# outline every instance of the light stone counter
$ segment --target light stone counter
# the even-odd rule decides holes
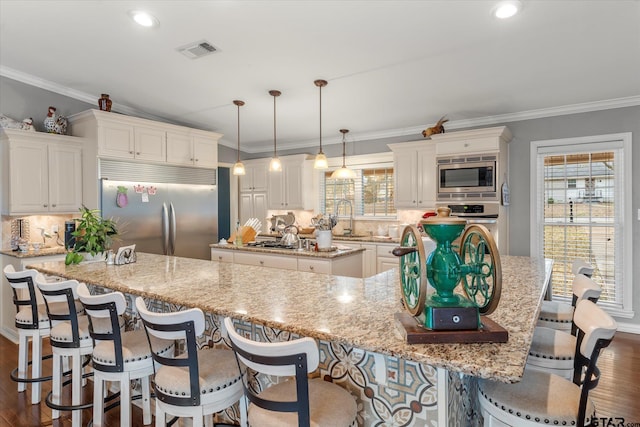
[[[209,246],[214,249],[219,249],[236,251],[253,252],[259,253],[276,254],[290,256],[298,256],[315,258],[330,259],[353,255],[360,252],[364,252],[365,248],[350,248],[337,244],[333,246],[337,249],[336,250],[326,251],[310,251],[293,249],[275,248],[267,248],[244,245],[240,247],[228,243],[226,244],[210,244]]]
[[[31,249],[25,252],[19,251],[13,251],[9,249],[4,250],[0,250],[0,254],[10,256],[17,258],[30,258],[47,256],[56,255],[63,255],[67,253],[66,249],[62,246],[57,246],[55,247],[50,247],[42,248],[38,250]]]
[[[501,258],[503,272],[502,297],[498,308],[490,317],[509,331],[509,342],[501,344],[433,344],[407,345],[397,331],[393,314],[402,310],[398,273],[396,269],[365,279],[351,278],[191,259],[139,253],[137,263],[120,266],[107,265],[101,262],[67,266],[62,262],[37,263],[37,258],[28,266],[43,272],[186,307],[198,307],[207,312],[222,316],[229,316],[252,323],[374,352],[474,376],[514,383],[521,378],[545,286],[551,272],[551,263],[530,258],[505,256]]]

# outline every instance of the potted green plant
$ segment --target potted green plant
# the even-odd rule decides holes
[[[110,249],[112,244],[118,233],[115,220],[102,218],[98,209],[89,209],[83,205],[80,210],[81,214],[80,218],[76,218],[76,229],[72,234],[75,239],[75,243],[71,251],[67,255],[65,262],[68,264],[76,264],[87,258],[105,257],[104,253]]]

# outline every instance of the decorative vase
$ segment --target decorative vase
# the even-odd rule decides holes
[[[110,112],[111,110],[112,102],[109,98],[109,94],[102,94],[100,99],[98,101],[98,105],[100,110]]]
[[[45,131],[49,133],[56,133],[55,130],[56,123],[57,117],[56,112],[56,108],[52,106],[49,106],[48,111],[47,117],[44,119],[44,123]]]

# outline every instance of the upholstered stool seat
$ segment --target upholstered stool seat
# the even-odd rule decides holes
[[[199,385],[201,396],[201,401],[206,402],[208,396],[206,395],[232,386],[240,381],[240,377],[235,359],[234,353],[230,350],[222,349],[207,349],[198,351],[198,361]],[[166,395],[183,396],[189,395],[191,391],[191,385],[187,368],[176,366],[161,366],[157,371],[155,377],[155,387]]]
[[[602,290],[600,286],[588,277],[580,273],[575,275],[572,284],[572,291],[573,295],[571,304],[555,301],[544,301],[542,302],[537,325],[554,329],[562,330],[568,332],[572,331],[572,323],[575,305],[581,300],[586,299],[596,302],[600,297]]]
[[[194,426],[202,426],[205,416],[210,423],[212,415],[233,406],[236,402],[240,402],[240,426],[246,426],[246,406],[244,402],[241,376],[233,352],[227,349],[199,349],[196,338],[204,333],[205,323],[204,313],[199,308],[167,313],[156,313],[148,310],[142,298],[136,298],[135,306],[143,322],[148,339],[148,345],[155,361],[158,366],[154,382],[156,398],[156,426],[166,426],[166,415],[192,418]],[[181,350],[179,354],[162,354],[163,347],[158,345],[158,340],[175,340],[182,344],[175,347]]]
[[[485,379],[478,380],[478,397],[485,427],[496,426],[514,426],[521,427],[539,425],[554,425],[583,426],[590,425],[592,419],[595,415],[595,407],[588,395],[590,390],[596,387],[599,380],[599,371],[596,364],[602,348],[609,345],[617,329],[617,324],[609,315],[589,300],[582,300],[577,304],[574,319],[577,329],[576,343],[574,353],[574,367],[572,381],[551,373],[531,369],[527,366],[521,381],[513,385]]]
[[[269,343],[253,341],[242,336],[236,331],[231,318],[225,318],[224,325],[240,368],[243,373],[243,383],[245,395],[249,401],[248,416],[249,426],[270,427],[293,426],[313,427],[356,426],[357,406],[355,398],[345,389],[336,384],[317,379],[309,379],[308,374],[315,371],[319,364],[319,352],[316,341],[311,338],[301,338],[290,341]],[[294,377],[278,383],[258,392],[248,385],[250,370],[264,375],[280,377]]]
[[[152,358],[148,345],[146,335],[144,329],[122,332],[122,350],[123,362],[126,368],[131,366],[126,365],[144,364],[150,365]],[[109,366],[115,366],[117,362],[116,359],[116,353],[113,341],[102,341],[96,343],[92,356],[94,360],[102,365]],[[155,339],[155,343],[160,346],[164,344],[164,348],[159,351],[163,354],[173,350],[173,343],[169,341],[163,341]],[[94,328],[96,328],[96,323],[94,320]]]
[[[558,425],[575,426],[579,408],[580,396],[581,391],[579,386],[556,375],[550,375],[534,370],[525,370],[522,380],[518,383],[508,385],[493,381],[482,381],[482,385],[479,390],[481,396],[491,404],[512,416],[520,419],[549,425]],[[587,403],[585,425],[589,424],[591,419],[595,414],[595,407],[590,398]],[[518,426],[517,422],[509,425]]]
[[[33,316],[31,307],[22,307],[15,316],[15,322],[25,325],[31,323]],[[46,327],[49,327],[49,317],[47,312],[47,308],[45,304],[37,304],[37,316],[40,323],[46,323]],[[52,314],[61,314],[67,311],[68,307],[66,302],[51,302],[49,308]],[[84,310],[81,303],[77,300],[76,305],[76,313],[81,314]]]
[[[527,360],[527,367],[537,370],[542,370],[559,375],[570,380],[573,374],[575,349],[576,347],[576,337],[566,332],[544,327],[536,327],[534,331],[533,337]]]
[[[354,425],[355,402],[351,394],[346,390],[332,383],[317,378],[309,380],[308,384],[309,396],[309,408],[311,425],[324,426],[349,426]],[[255,405],[250,405],[248,413],[248,421],[250,426],[278,427],[283,426],[298,426],[297,412],[278,412],[267,410]],[[296,395],[296,383],[292,379],[272,386],[257,395],[261,398],[273,401],[287,401]]]

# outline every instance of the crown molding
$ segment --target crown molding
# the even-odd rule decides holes
[[[500,124],[519,121],[574,114],[635,106],[640,105],[640,95],[627,97],[554,107],[453,121],[447,122],[447,129],[452,130]],[[47,80],[0,65],[0,75],[27,84],[95,105],[98,96],[75,90]],[[371,132],[358,133],[358,138],[351,141],[364,141],[404,137],[419,139],[425,125],[406,128],[391,129]],[[131,107],[114,102],[112,107],[114,111],[125,114],[163,122],[168,122],[166,118],[153,115]],[[307,149],[318,145],[318,139],[310,139],[291,143],[279,142],[279,150]],[[263,144],[250,146],[241,151],[251,154],[268,152],[272,149],[270,141]],[[341,136],[323,139],[323,145],[342,144]],[[236,142],[228,141],[223,137],[217,142],[221,145],[234,149],[236,148]]]
[[[97,106],[97,101],[100,95],[91,94],[73,89],[45,79],[35,76],[1,65],[0,66],[0,76],[6,77],[20,82],[81,101]],[[151,114],[119,103],[113,102],[112,107],[113,111],[127,115],[149,119],[166,123],[168,119]]]

